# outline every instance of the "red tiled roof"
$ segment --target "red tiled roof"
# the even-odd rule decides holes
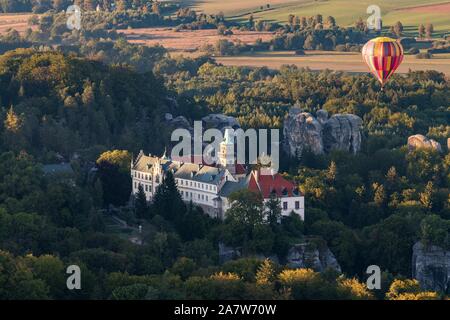
[[[252,191],[261,192],[261,193],[265,199],[269,198],[271,193],[273,192],[279,197],[288,196],[290,197],[295,196],[293,192],[296,186],[291,182],[282,177],[279,173],[272,175],[262,175],[258,174],[258,178],[256,180],[256,174],[252,172],[248,187],[248,189]]]
[[[241,164],[236,164],[235,167],[236,174],[245,174],[246,172],[245,167]]]

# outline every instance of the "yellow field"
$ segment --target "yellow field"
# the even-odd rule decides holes
[[[339,71],[356,72],[368,72],[368,68],[363,61],[359,53],[311,51],[307,52],[305,56],[296,56],[294,52],[286,51],[282,52],[258,53],[233,57],[217,57],[216,61],[225,65],[243,66],[260,67],[265,66],[272,69],[277,69],[284,65],[295,65],[299,67],[307,67],[313,70],[322,70],[327,69]],[[431,59],[428,60],[418,59],[414,56],[410,56],[406,55],[402,64],[397,72],[401,73],[405,73],[409,70],[436,70],[442,72],[450,76],[450,54],[443,54],[441,55],[436,55]]]
[[[233,35],[229,36],[219,36],[216,29],[194,30],[196,31],[189,30],[175,31],[175,28],[141,28],[139,29],[134,29],[120,30],[120,33],[124,34],[131,43],[143,44],[148,46],[161,45],[171,51],[182,51],[189,52],[197,50],[206,44],[215,45],[219,39],[226,39],[233,42],[237,42],[239,41],[246,44],[253,44],[259,39],[265,41],[269,41],[274,36],[274,32],[265,32],[245,31],[235,30]]]
[[[9,29],[15,29],[20,32],[25,32],[26,29],[29,28],[28,23],[29,18],[33,15],[31,14],[0,14],[0,33],[4,33]]]

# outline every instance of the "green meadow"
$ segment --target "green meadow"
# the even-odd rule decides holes
[[[350,26],[361,17],[365,20],[369,16],[366,12],[368,6],[375,4],[380,7],[384,26],[388,27],[398,21],[402,22],[406,32],[416,33],[418,24],[432,23],[437,34],[442,35],[450,31],[450,1],[427,1],[424,5],[424,0],[361,0],[357,1],[351,0],[261,0],[231,0],[227,1],[211,0],[193,0],[190,5],[197,10],[209,13],[215,13],[222,11],[227,17],[241,21],[247,20],[251,14],[258,20],[286,22],[290,14],[301,16],[312,16],[320,13],[325,17],[330,15],[335,17],[338,24],[344,26]]]

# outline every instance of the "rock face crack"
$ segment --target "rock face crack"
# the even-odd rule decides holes
[[[422,242],[418,242],[413,246],[412,267],[412,274],[413,278],[417,279],[424,290],[428,290],[441,292],[449,294],[450,290],[450,251],[447,251],[442,248],[435,246],[425,246]]]
[[[303,112],[297,108],[291,108],[284,122],[284,137],[283,146],[285,151],[292,156],[300,156],[306,148],[317,154],[327,153],[333,150],[342,150],[356,153],[360,151],[361,147],[361,135],[362,119],[356,115],[350,114],[338,114],[334,115],[329,118],[326,110],[319,110],[314,117],[311,113]]]

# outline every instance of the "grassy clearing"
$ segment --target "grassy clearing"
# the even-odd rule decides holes
[[[323,70],[327,69],[339,71],[354,72],[368,72],[368,68],[363,61],[359,53],[312,51],[306,52],[306,56],[296,56],[294,52],[290,51],[284,51],[280,52],[272,52],[258,53],[233,57],[220,57],[216,58],[217,62],[227,65],[243,66],[260,67],[264,66],[273,69],[277,69],[284,65],[295,65],[299,67],[306,67],[312,70]],[[406,55],[404,61],[397,72],[401,73],[405,73],[409,70],[436,70],[450,75],[450,54],[437,54],[431,59],[418,59],[414,56]]]
[[[226,1],[212,0],[199,0],[197,1],[191,1],[193,7],[199,10],[210,13],[224,12],[227,16],[241,21],[246,20],[252,13],[257,20],[262,19],[268,21],[286,22],[290,13],[291,14],[302,16],[309,16],[321,14],[325,17],[331,15],[335,17],[338,24],[346,26],[353,25],[356,20],[360,17],[364,18],[368,17],[366,10],[369,5],[376,4],[381,8],[383,21],[385,26],[391,25],[400,20],[408,28],[416,30],[419,23],[433,23],[436,31],[442,34],[450,31],[450,18],[449,11],[439,8],[428,10],[408,10],[417,7],[429,7],[437,4],[450,3],[449,1],[431,0],[424,5],[424,0],[378,0],[375,2],[372,0],[299,0],[295,1],[291,0],[230,0]],[[259,10],[261,6],[265,6],[268,2],[272,7],[268,10],[266,6],[263,11]]]
[[[29,28],[28,21],[32,14],[0,14],[0,33],[4,33],[5,32],[9,29],[15,29],[20,32],[25,32],[26,29]]]

